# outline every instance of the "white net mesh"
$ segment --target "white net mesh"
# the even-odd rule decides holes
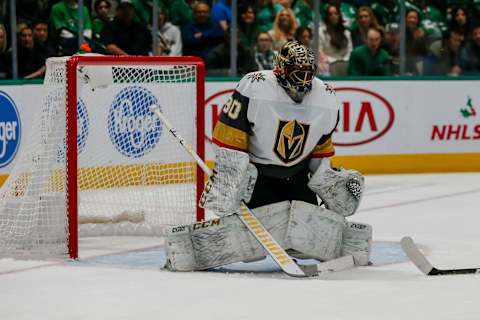
[[[78,216],[80,235],[162,235],[165,226],[193,222],[196,218],[196,166],[189,156],[178,144],[159,120],[149,109],[155,103],[189,142],[195,145],[197,132],[196,119],[196,86],[197,74],[195,65],[163,65],[159,63],[132,64],[118,63],[78,64],[77,91]],[[68,126],[66,118],[66,58],[48,59],[44,88],[45,96],[39,108],[32,107],[32,112],[39,112],[34,125],[35,133],[23,141],[15,167],[0,192],[0,255],[65,255],[68,251],[68,231],[66,181],[66,130]]]

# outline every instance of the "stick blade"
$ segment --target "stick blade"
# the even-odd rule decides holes
[[[313,264],[311,265],[298,265],[305,275],[307,277],[311,277],[318,276],[318,274],[319,274],[317,269],[317,265]]]
[[[315,266],[311,267],[312,266],[302,266],[297,264],[292,260],[291,262],[287,263],[279,264],[279,262],[276,263],[281,267],[282,271],[286,273],[288,275],[294,277],[302,278],[316,276],[318,275],[318,273]],[[275,260],[274,256],[271,257]]]
[[[347,255],[332,260],[316,264],[305,265],[299,264],[298,265],[305,275],[307,277],[313,277],[321,275],[345,270],[350,269],[354,267],[354,260],[352,255]],[[299,277],[300,275],[290,274],[291,276],[295,276]]]
[[[319,274],[324,274],[328,273],[341,271],[353,268],[355,266],[354,264],[354,260],[352,255],[347,255],[332,260],[321,263],[317,265],[317,270]]]
[[[434,268],[432,265],[425,257],[420,251],[411,237],[406,236],[401,239],[400,243],[403,250],[407,256],[418,269],[422,271],[425,275],[429,275]]]

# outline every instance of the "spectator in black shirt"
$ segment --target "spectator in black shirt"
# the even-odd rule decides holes
[[[100,41],[100,35],[105,25],[109,23],[112,19],[110,15],[111,4],[109,0],[96,0],[94,3],[94,10],[95,14],[92,23],[93,36],[95,40]]]
[[[429,52],[425,58],[424,65],[424,75],[442,75],[457,76],[461,74],[461,69],[459,65],[459,52],[463,39],[462,34],[456,30],[450,30],[446,35],[444,40],[441,42],[435,42],[430,47]]]
[[[480,24],[476,24],[472,29],[472,35],[471,39],[467,41],[465,45],[460,51],[460,57],[459,59],[460,67],[462,70],[462,74],[469,75],[476,75],[480,74]]]
[[[105,50],[107,54],[118,55],[148,55],[151,44],[151,36],[147,28],[134,20],[135,11],[133,6],[130,1],[124,1],[117,6],[116,14],[112,22],[107,23],[101,33],[102,42],[105,46]]]
[[[462,7],[455,7],[453,8],[452,8],[450,25],[449,28],[450,30],[454,30],[458,33],[459,33],[463,36],[463,40],[466,40],[470,33],[470,21],[466,8]]]
[[[8,50],[7,41],[7,35],[6,30],[3,24],[0,23],[0,80],[7,79],[11,77],[10,71],[11,65],[10,55]]]
[[[223,43],[216,46],[209,52],[206,61],[207,71],[209,75],[220,75],[227,76],[230,65],[230,34],[225,32]],[[249,48],[245,46],[240,42],[239,35],[237,35],[237,68],[238,74],[242,76],[250,72],[257,71],[258,69],[253,53]]]
[[[18,35],[18,72],[20,77],[26,79],[41,78],[44,74],[46,69],[45,62],[47,57],[44,52],[39,51],[38,52],[33,39],[33,32],[31,28],[26,26],[19,30]]]
[[[47,57],[56,56],[56,52],[53,45],[49,42],[48,33],[48,24],[43,21],[38,21],[33,24],[32,32],[33,30],[33,37],[35,45],[36,50],[43,53]]]
[[[49,12],[52,5],[54,1],[48,0],[16,0],[16,5],[17,21],[22,22],[29,24],[34,21],[41,20],[47,20],[49,16]]]
[[[308,27],[298,27],[296,31],[295,30],[294,39],[296,40],[301,44],[309,48],[312,48],[312,41],[313,35],[312,30]]]
[[[406,16],[406,55],[406,73],[413,75],[421,74],[421,68],[419,66],[427,53],[428,42],[427,41],[426,33],[420,25],[420,17],[417,11],[412,9],[407,11]]]

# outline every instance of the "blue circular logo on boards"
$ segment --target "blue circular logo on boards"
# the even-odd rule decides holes
[[[85,148],[86,143],[89,133],[89,118],[86,106],[82,99],[77,100],[77,154],[82,153]],[[57,152],[57,162],[61,162],[65,161],[65,153],[66,143],[64,137],[64,142]]]
[[[150,108],[153,104],[158,105],[157,100],[149,90],[138,86],[132,86],[123,89],[117,94],[110,108],[108,116],[108,130],[111,141],[117,150],[125,156],[135,158],[142,157],[153,149],[157,143],[162,133],[162,127],[160,119],[151,112]]]
[[[4,167],[10,163],[15,157],[19,147],[21,138],[21,122],[17,108],[13,100],[4,92],[0,91],[0,168]]]

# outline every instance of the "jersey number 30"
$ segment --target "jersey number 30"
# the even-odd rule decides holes
[[[236,120],[238,117],[240,113],[241,109],[241,105],[240,101],[237,100],[230,97],[226,104],[224,106],[222,110],[228,117],[234,120]]]

